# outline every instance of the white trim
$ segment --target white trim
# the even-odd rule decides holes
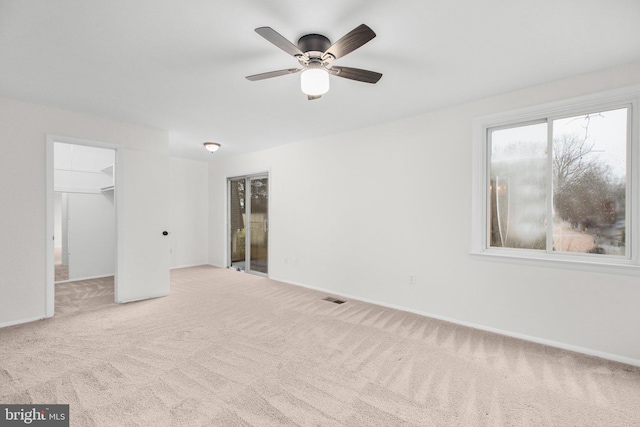
[[[549,193],[553,191],[553,155],[547,155],[546,172],[546,192],[548,200],[546,202],[546,213],[547,223],[545,232],[546,234],[546,239],[545,248],[548,252],[549,248],[553,248],[553,239],[554,213],[553,196],[549,197]],[[546,134],[547,142],[547,148],[548,153],[553,153],[553,132],[554,130],[550,119],[546,119],[547,136]]]
[[[80,281],[90,280],[104,278],[109,277],[113,277],[115,278],[114,274],[106,274],[108,275],[92,276],[88,277],[76,278],[62,281],[58,281],[54,283],[57,285],[57,284],[66,283]]]
[[[630,99],[640,97],[640,84],[608,91],[600,92],[553,102],[531,106],[509,111],[496,113],[479,117],[473,118],[474,128],[477,123],[489,127],[493,127],[515,123],[532,121],[541,119],[541,116],[557,118],[563,116],[568,116],[586,109],[601,109],[614,108],[622,104],[629,103]]]
[[[225,211],[225,240],[224,238],[225,244],[224,250],[225,256],[225,264],[229,267],[231,264],[231,253],[230,249],[231,241],[231,225],[230,221],[231,217],[230,210],[231,212],[231,178],[227,177],[225,180]]]
[[[271,168],[269,167],[266,167],[262,168],[255,168],[250,171],[251,172],[237,173],[227,174],[225,177],[225,181],[229,179],[248,177],[258,176],[268,174],[272,173],[271,172]]]
[[[122,274],[124,263],[124,244],[125,243],[123,222],[124,214],[124,147],[118,147],[115,152],[115,161],[113,175],[114,194],[116,213],[115,223],[116,231],[116,251],[114,277],[114,302],[119,303],[120,287],[126,285],[122,279]]]
[[[106,173],[102,171],[104,170],[98,171],[81,170],[73,169],[56,168],[53,170],[57,171],[72,172],[77,173],[90,174],[94,174],[102,176],[106,175],[104,174]],[[102,168],[105,169],[107,168]]]
[[[471,255],[496,260],[511,262],[524,262],[534,265],[555,268],[568,268],[617,274],[640,275],[640,221],[638,213],[640,208],[640,184],[637,177],[640,166],[638,133],[640,118],[640,84],[617,89],[520,109],[474,118],[472,124],[472,160]],[[551,120],[591,111],[621,108],[625,106],[630,109],[628,161],[627,194],[627,241],[631,242],[627,249],[629,255],[622,257],[580,254],[551,253],[548,251],[529,251],[520,249],[498,248],[490,248],[488,244],[489,223],[488,204],[488,172],[489,151],[487,140],[488,129],[527,123],[537,120],[546,119]]]
[[[0,328],[3,328],[17,325],[22,324],[28,323],[45,319],[46,318],[41,316],[39,317],[33,317],[16,320],[11,321],[2,323],[0,323]]]
[[[629,115],[630,122],[628,131],[631,142],[628,149],[628,175],[627,180],[629,184],[627,191],[627,208],[633,214],[626,218],[627,235],[631,240],[631,244],[629,248],[629,254],[631,258],[640,260],[640,220],[639,216],[640,210],[640,183],[638,180],[640,168],[640,87],[639,85],[637,96],[633,101]]]
[[[47,134],[47,138],[51,138],[53,142],[57,142],[69,144],[100,148],[111,149],[115,150],[121,147],[121,145],[96,140],[92,140],[80,138],[61,135],[51,134]]]
[[[54,192],[67,193],[73,193],[94,194],[100,194],[102,193],[100,189],[81,188],[75,187],[54,187]]]
[[[118,303],[129,303],[131,302],[142,301],[157,298],[165,297],[169,295],[168,291],[167,293],[156,294],[154,295],[150,295],[142,297],[118,301]]]
[[[54,257],[52,238],[54,234],[54,193],[59,190],[54,189],[54,143],[57,142],[115,150],[115,166],[114,183],[118,185],[123,182],[122,177],[123,149],[121,145],[54,134],[46,134],[45,143],[45,211],[45,260],[46,264],[45,285],[45,317],[53,317],[55,309],[55,290]],[[123,265],[123,241],[122,228],[119,223],[123,217],[123,192],[119,189],[115,192],[116,218],[116,262],[114,268],[114,298],[116,302],[120,280],[118,265]],[[83,192],[92,193],[91,189]]]
[[[55,244],[54,239],[55,237],[54,226],[54,139],[51,135],[46,135],[45,142],[45,235],[45,294],[44,317],[51,317],[54,315],[55,303],[55,290],[54,286],[55,280],[55,267],[54,248]]]
[[[631,276],[640,276],[640,266],[636,265],[613,264],[608,264],[586,261],[583,259],[569,260],[563,259],[537,258],[523,254],[518,255],[511,251],[507,254],[501,254],[487,251],[482,253],[471,253],[470,256],[474,259],[485,261],[525,265],[536,267],[576,270],[599,273],[613,274]]]
[[[273,280],[292,285],[336,295],[345,298],[411,313],[448,322],[467,327],[540,344],[549,346],[617,362],[640,367],[640,359],[636,359],[583,347],[573,345],[565,343],[514,332],[448,317],[433,313],[413,309],[398,305],[390,304],[373,299],[365,298],[322,288],[289,281],[281,279],[271,278]]]
[[[170,270],[187,268],[205,266],[210,264],[204,263],[199,263],[201,264],[196,264],[182,265],[178,266],[170,267]]]

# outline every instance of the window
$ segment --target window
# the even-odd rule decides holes
[[[636,205],[639,197],[635,193],[638,189],[631,179],[639,175],[636,143],[638,88],[608,94],[588,97],[511,113],[505,113],[474,120],[473,254],[573,263],[577,264],[638,266]]]

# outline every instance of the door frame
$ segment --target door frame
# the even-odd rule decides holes
[[[266,178],[268,182],[267,187],[268,196],[267,205],[267,218],[270,232],[271,196],[271,177],[270,171],[267,171],[229,176],[226,177],[227,194],[226,201],[226,213],[227,217],[226,236],[226,245],[225,249],[227,254],[226,267],[231,269],[231,180],[245,179],[245,196],[250,185],[247,185],[250,179],[257,179]],[[267,239],[267,273],[263,273],[251,270],[251,258],[250,241],[251,236],[250,225],[250,221],[247,227],[247,219],[249,219],[251,204],[250,198],[245,201],[245,272],[265,277],[269,277],[270,269],[271,238]]]
[[[114,177],[114,185],[116,190],[114,194],[116,225],[115,245],[114,288],[115,302],[118,302],[118,292],[120,280],[120,265],[122,265],[123,243],[121,222],[123,217],[123,193],[120,186],[123,181],[123,172],[122,167],[123,161],[123,146],[116,144],[52,134],[46,134],[45,161],[46,196],[45,200],[46,208],[46,224],[45,243],[46,265],[45,308],[45,317],[53,317],[55,309],[55,298],[54,233],[54,142],[58,142],[114,150],[115,154]]]

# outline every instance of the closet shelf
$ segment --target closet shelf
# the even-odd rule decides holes
[[[99,190],[104,193],[108,192],[112,192],[114,191],[115,181],[114,170],[114,166],[113,164],[101,169],[102,170],[100,171],[107,175],[111,178],[111,185],[104,187],[103,187]]]
[[[113,176],[114,174],[114,166],[113,164],[101,169],[101,172],[106,174],[110,176]]]

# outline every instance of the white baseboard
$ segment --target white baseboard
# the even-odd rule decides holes
[[[94,276],[88,277],[69,279],[71,280],[59,281],[55,282],[55,284],[68,283],[70,282],[81,281],[96,279],[110,277],[114,276],[114,274],[108,274],[106,275]]]
[[[142,297],[124,300],[118,301],[115,302],[119,304],[120,304],[146,300],[151,299],[159,298],[169,296],[170,292],[169,293],[165,293],[153,295]]]
[[[271,277],[270,279],[293,285],[324,292],[342,297],[411,313],[452,323],[463,326],[524,340],[570,351],[630,365],[640,367],[640,359],[636,359],[614,354],[546,339],[478,324],[423,311],[413,309],[402,306],[387,303],[367,298],[356,296],[322,288]]]
[[[176,266],[170,267],[170,270],[186,268],[195,267],[206,265],[210,265],[211,264],[203,263],[197,263],[199,264],[195,264]]]
[[[2,328],[30,322],[41,320],[45,318],[45,316],[40,316],[42,317],[35,317],[16,320],[10,321],[8,322],[0,323],[0,328]]]

